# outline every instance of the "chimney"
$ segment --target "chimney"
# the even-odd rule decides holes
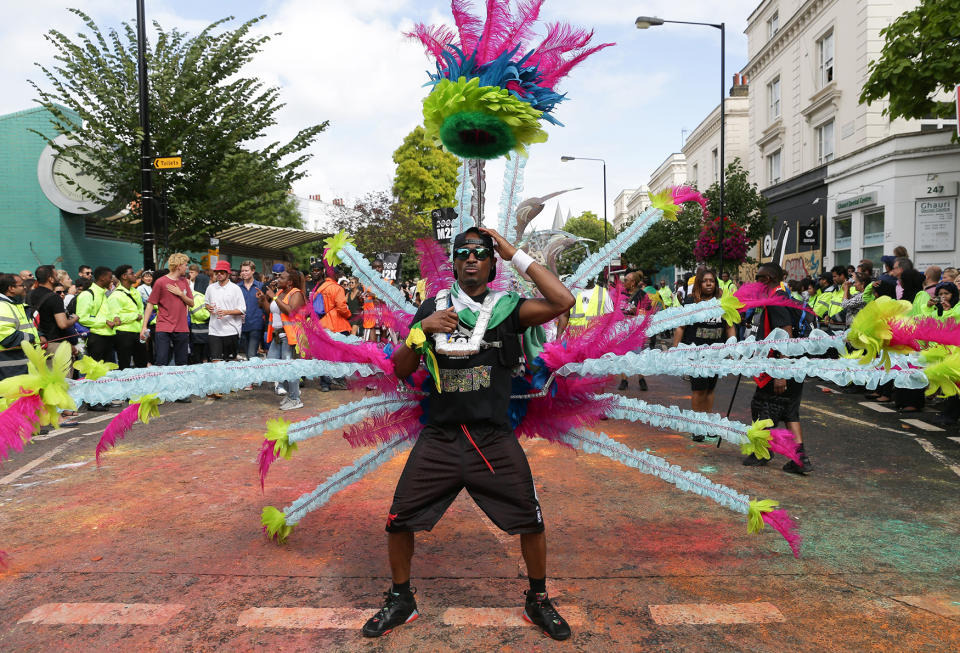
[[[741,76],[738,72],[733,75],[733,84],[729,92],[730,97],[747,97],[749,94],[749,88],[746,75]]]

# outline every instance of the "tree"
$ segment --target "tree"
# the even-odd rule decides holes
[[[879,31],[885,42],[879,59],[869,62],[869,75],[859,98],[860,102],[868,104],[888,98],[890,103],[882,111],[892,119],[902,118],[952,117],[954,113],[953,102],[937,101],[936,94],[951,92],[960,82],[960,0],[921,0],[917,7],[902,14],[888,26]]]
[[[327,126],[326,122],[302,128],[288,143],[274,142],[261,147],[256,143],[277,122],[276,113],[282,106],[277,87],[268,87],[258,79],[242,76],[243,69],[272,37],[251,35],[252,28],[265,17],[259,16],[233,29],[221,29],[232,17],[215,22],[194,37],[175,29],[168,31],[155,22],[156,44],[147,51],[152,149],[158,155],[182,155],[184,168],[163,173],[154,186],[167,186],[170,247],[174,249],[205,249],[208,237],[234,224],[291,222],[289,190],[293,182],[305,176],[306,150]],[[140,219],[140,202],[134,202],[140,187],[140,146],[142,135],[138,119],[137,32],[129,22],[104,34],[88,15],[77,9],[69,9],[85,23],[87,30],[73,39],[54,29],[44,35],[57,51],[57,64],[50,68],[38,65],[49,85],[48,90],[31,81],[58,134],[71,134],[79,144],[60,153],[103,186],[99,196],[91,189],[81,189],[88,198],[103,200],[117,211],[131,202],[132,218]],[[125,236],[138,240],[139,225],[119,220],[108,225]],[[77,121],[59,107],[64,106],[80,116]]]
[[[672,266],[680,268],[691,268],[694,263],[693,247],[702,226],[702,215],[699,205],[687,202],[678,213],[676,222],[661,220],[651,226],[645,235],[628,248],[620,257],[623,263],[648,271],[656,271],[663,267]]]
[[[745,229],[750,248],[768,233],[771,227],[772,220],[768,213],[766,199],[760,192],[756,184],[750,183],[748,173],[743,167],[738,157],[726,167],[725,180],[724,206],[726,216]],[[708,199],[708,212],[715,217],[720,214],[720,204],[719,183],[714,183],[702,194]]]
[[[433,209],[453,206],[457,185],[458,158],[436,146],[426,138],[426,132],[422,126],[417,126],[404,138],[403,143],[392,153],[396,167],[392,191],[398,205],[405,211],[415,217],[416,222],[427,228],[432,228],[430,213]]]
[[[606,231],[608,238],[604,240],[604,221],[591,211],[585,211],[578,216],[569,218],[564,225],[564,231],[594,241],[587,244],[589,252],[582,248],[571,248],[567,253],[563,255],[558,263],[558,271],[562,274],[569,274],[576,270],[577,266],[591,253],[595,253],[606,244],[607,240],[612,239],[615,234],[613,226],[608,222]]]

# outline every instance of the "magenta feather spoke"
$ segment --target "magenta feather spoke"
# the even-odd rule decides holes
[[[8,450],[22,451],[25,443],[30,439],[39,425],[41,411],[45,408],[39,395],[31,394],[19,398],[12,403],[0,415],[0,462],[8,458]]]
[[[126,432],[130,430],[138,418],[140,403],[134,403],[123,409],[119,414],[115,416],[107,426],[96,447],[96,463],[99,468],[100,465],[100,458],[102,453],[114,447],[125,436]]]
[[[435,296],[439,291],[448,289],[452,286],[453,268],[450,257],[439,243],[432,239],[417,239],[414,244],[418,255],[421,278],[426,279],[427,296]]]
[[[418,435],[422,427],[420,421],[423,411],[420,405],[405,407],[390,413],[379,414],[359,424],[354,425],[344,432],[343,437],[349,442],[352,447],[371,446],[383,443],[387,443],[396,438],[406,439]]]

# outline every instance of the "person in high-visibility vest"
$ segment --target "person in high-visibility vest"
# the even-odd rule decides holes
[[[113,270],[104,266],[98,266],[94,272],[94,281],[88,289],[77,295],[77,313],[80,323],[91,331],[87,339],[87,354],[97,361],[115,362],[115,345],[114,341],[115,327],[119,322],[115,317],[112,303],[108,299],[111,293],[109,289],[113,279]]]
[[[205,284],[198,284],[194,290],[193,306],[188,311],[188,319],[190,331],[190,357],[192,363],[201,363],[206,361],[206,351],[209,340],[209,325],[210,313],[206,307]]]
[[[108,300],[112,305],[111,309],[115,319],[115,342],[119,369],[126,369],[130,367],[143,368],[147,366],[147,349],[145,343],[140,342],[140,335],[144,310],[144,304],[141,295],[133,285],[136,275],[131,265],[121,265],[113,272],[120,283],[109,296]]]
[[[21,347],[24,342],[39,344],[39,336],[32,320],[28,318],[22,300],[24,296],[24,287],[22,279],[18,275],[2,274],[0,278],[0,379],[27,373],[27,359]]]
[[[607,290],[602,283],[597,283],[577,293],[576,301],[569,318],[569,325],[573,327],[585,327],[589,320],[612,310],[612,303]]]
[[[737,286],[730,278],[729,272],[723,270],[720,280],[718,284],[723,294],[732,294],[737,291]]]
[[[660,281],[660,287],[657,294],[658,294],[662,302],[663,308],[668,308],[679,305],[679,303],[676,299],[673,293],[665,281]]]

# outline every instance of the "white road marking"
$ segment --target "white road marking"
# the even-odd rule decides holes
[[[959,445],[960,443],[960,437],[950,436],[947,438],[958,443]]]
[[[45,462],[59,453],[73,443],[82,439],[78,437],[70,439],[64,443],[46,453],[4,477],[0,479],[0,485],[9,484],[28,472]]]
[[[237,625],[242,627],[263,628],[322,629],[340,629],[359,630],[370,616],[376,612],[375,607],[364,610],[352,608],[313,608],[303,607],[281,608],[270,608],[254,607],[242,611],[238,618]]]
[[[892,413],[896,411],[887,407],[882,404],[866,401],[868,402],[857,402],[862,406],[880,413]]]
[[[831,412],[821,408],[804,403],[803,408],[831,416],[835,418],[844,420],[878,430],[882,430],[907,436],[917,442],[923,449],[929,453],[939,462],[945,465],[958,476],[960,476],[960,465],[954,464],[950,459],[937,449],[928,441],[918,437],[909,432],[890,428],[874,424],[844,415]]]
[[[893,599],[922,609],[927,610],[948,618],[960,616],[960,601],[953,601],[951,597],[945,594],[939,593],[916,596],[911,595],[903,596],[894,596]]]
[[[911,425],[922,430],[933,432],[942,432],[945,430],[941,428],[918,419],[903,419],[902,417],[901,421]]]
[[[187,606],[179,604],[151,604],[137,603],[133,604],[111,603],[49,603],[37,607],[18,621],[18,623],[49,624],[121,624],[144,625],[163,625]]]
[[[35,442],[47,440],[72,432],[76,432],[77,427],[72,427],[68,428],[61,428],[53,430],[46,434],[39,434],[32,437],[31,440]]]
[[[683,604],[649,605],[651,616],[656,623],[662,625],[711,624],[737,624],[787,621],[781,613],[773,604],[765,602],[754,602],[750,603],[714,604]]]
[[[116,414],[112,414],[108,412],[107,413],[88,419],[81,421],[81,425],[88,424],[99,423],[116,417]]]

